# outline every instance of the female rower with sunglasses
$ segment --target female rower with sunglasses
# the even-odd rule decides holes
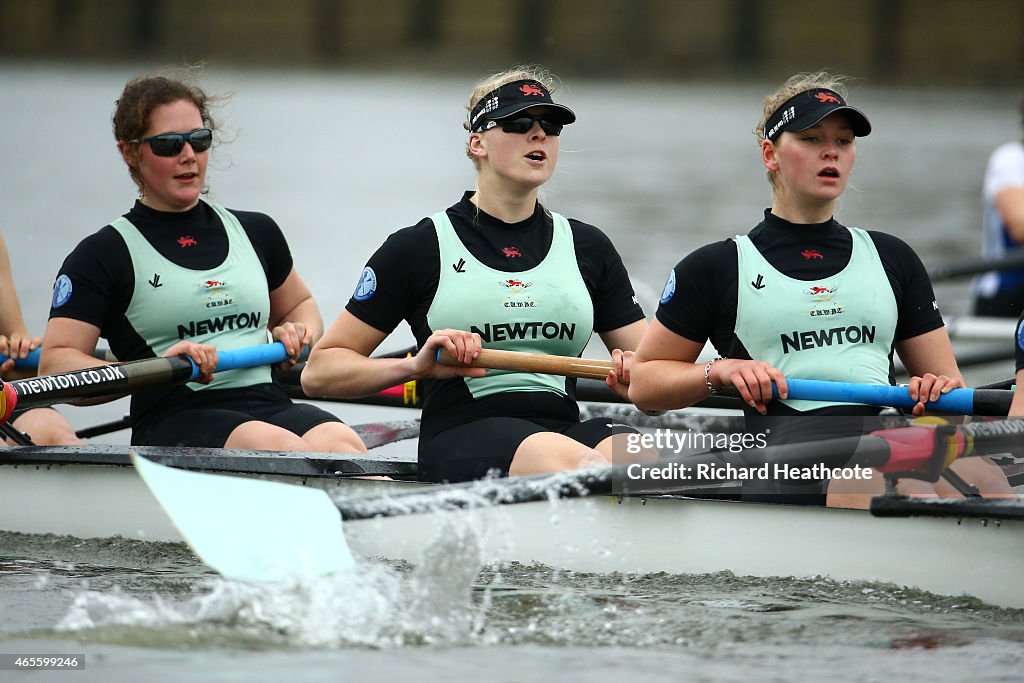
[[[765,433],[770,445],[854,435],[882,427],[875,409],[863,405],[787,400],[786,377],[892,385],[891,355],[895,350],[913,376],[908,387],[914,400],[932,400],[963,383],[925,268],[910,246],[890,235],[840,225],[832,215],[852,173],[857,150],[856,138],[870,134],[868,118],[846,103],[842,78],[826,73],[795,75],[767,98],[755,133],[772,190],[772,206],[751,233],[704,246],[682,259],[671,272],[656,315],[637,352],[629,394],[640,408],[682,409],[728,386],[737,390],[746,404],[748,433]],[[772,479],[744,483],[744,496],[799,503],[862,506],[884,486],[877,473],[868,479]],[[1001,471],[987,460],[971,457],[952,468],[990,494],[1010,492]],[[941,480],[935,485],[908,477],[900,479],[899,490],[909,494],[955,493],[951,485]],[[709,338],[723,357],[703,364],[695,361]],[[925,406],[919,402],[912,412],[922,415]],[[773,381],[782,399],[773,400]]]
[[[580,422],[573,381],[548,375],[492,372],[437,364],[436,355],[442,348],[464,362],[472,361],[483,347],[579,356],[595,330],[610,350],[617,370],[607,376],[607,384],[624,396],[632,352],[647,326],[620,258],[608,238],[595,227],[554,214],[538,202],[538,192],[555,170],[562,127],[575,121],[574,112],[552,100],[553,77],[536,67],[517,67],[482,81],[470,96],[466,153],[477,169],[476,186],[452,206],[390,236],[370,259],[348,305],[312,352],[302,376],[303,388],[312,395],[361,396],[414,379],[429,379],[419,442],[420,478],[429,481],[461,481],[485,476],[489,472],[517,475],[555,471],[610,462],[614,436],[632,430],[604,419]],[[410,325],[421,351],[406,359],[376,359],[367,357],[404,318]]]
[[[113,353],[122,361],[185,354],[199,366],[205,383],[146,390],[132,395],[132,444],[349,452],[366,452],[359,437],[333,415],[308,404],[294,404],[272,380],[268,366],[213,374],[218,350],[266,343],[268,331],[283,344],[295,363],[304,346],[311,346],[322,333],[322,322],[316,303],[294,266],[286,240],[277,224],[265,214],[227,209],[201,199],[215,127],[208,96],[194,84],[160,76],[130,80],[117,103],[113,124],[117,147],[140,194],[131,211],[82,241],[64,262],[57,277],[41,363],[43,372],[61,372],[98,365],[92,354],[100,335],[106,338]]]

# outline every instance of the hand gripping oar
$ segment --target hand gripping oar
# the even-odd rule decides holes
[[[911,399],[908,386],[872,385],[830,381],[787,378],[788,398],[793,399],[826,401],[912,409],[918,402]],[[925,403],[926,408],[933,412],[960,415],[1006,416],[1014,393],[1007,390],[958,388],[941,395],[937,401]],[[773,387],[774,394],[778,399],[778,387]]]
[[[918,403],[910,398],[909,388],[902,386],[874,385],[830,381],[787,378],[788,399],[796,399],[852,403],[912,409]],[[513,371],[545,373],[571,377],[603,380],[614,367],[612,361],[606,361],[488,349],[483,349],[478,357],[470,366]],[[1004,390],[959,388],[942,395],[937,401],[926,403],[926,407],[933,412],[962,415],[1006,416],[1012,399],[1012,392]],[[438,361],[446,365],[461,365],[444,350],[438,350]],[[774,388],[776,399],[779,392]]]
[[[174,356],[124,362],[73,371],[4,382],[0,403],[0,421],[7,421],[15,407],[40,407],[93,397],[124,393],[146,388],[195,380],[199,375],[199,368],[188,356]],[[282,362],[289,357],[281,341],[233,349],[218,350],[218,362],[215,372],[266,365]]]
[[[28,354],[26,358],[16,358],[15,360],[14,367],[20,369],[37,369],[41,353],[41,347],[37,347]],[[10,356],[0,354],[0,365],[10,359]]]
[[[483,349],[476,360],[467,366],[511,371],[547,374],[578,378],[604,380],[610,371],[614,370],[614,362],[608,361],[490,349]],[[438,349],[438,360],[441,364],[453,366],[466,366],[456,361],[446,350]]]

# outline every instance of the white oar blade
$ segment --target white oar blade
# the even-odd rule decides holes
[[[195,553],[209,566],[228,578],[247,581],[273,581],[327,574],[352,568],[354,561],[343,534],[340,514],[325,491],[276,482],[188,471],[157,464],[132,452],[132,461],[143,480]]]

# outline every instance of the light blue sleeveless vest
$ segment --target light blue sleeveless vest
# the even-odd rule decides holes
[[[217,204],[209,203],[224,224],[228,239],[228,255],[221,264],[209,270],[194,270],[180,266],[164,258],[127,218],[122,217],[110,223],[124,239],[132,258],[135,286],[125,315],[133,328],[158,356],[182,339],[228,349],[267,343],[270,306],[266,273],[243,228],[235,216]],[[217,373],[214,380],[206,385],[193,383],[191,389],[242,387],[271,381],[270,367],[265,366]]]
[[[571,228],[563,216],[553,213],[554,232],[550,249],[543,261],[530,270],[512,273],[490,268],[474,258],[458,237],[446,213],[441,212],[432,216],[440,248],[440,277],[437,292],[426,315],[430,330],[450,328],[480,333],[485,348],[579,357],[593,332],[593,303],[578,267]],[[463,378],[473,397],[478,398],[505,391],[550,391],[566,396],[564,378],[548,375],[490,370],[485,378]]]
[[[852,251],[849,263],[842,271],[828,278],[806,281],[791,278],[777,271],[764,257],[747,236],[736,236],[739,281],[738,285],[736,334],[752,358],[770,363],[789,377],[889,385],[889,355],[893,344],[898,314],[895,298],[874,243],[864,229],[848,228],[852,236]],[[785,404],[797,410],[804,411],[835,404],[815,401],[787,400]]]

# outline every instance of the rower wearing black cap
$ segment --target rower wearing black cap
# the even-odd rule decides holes
[[[504,373],[439,365],[434,358],[441,348],[467,363],[484,347],[578,357],[596,330],[615,360],[616,372],[608,374],[607,384],[625,397],[632,354],[647,325],[619,255],[607,237],[595,227],[552,212],[538,202],[538,191],[556,169],[562,128],[577,119],[571,109],[552,100],[556,82],[546,71],[532,67],[517,67],[484,80],[473,90],[468,107],[466,153],[478,170],[476,187],[449,208],[391,235],[370,259],[345,310],[314,349],[301,378],[309,395],[362,396],[416,378],[429,379],[418,454],[422,480],[457,481],[482,477],[492,471],[500,475],[542,473],[610,462],[613,440],[619,444],[632,429],[603,419],[580,422],[573,381],[551,375]],[[367,358],[403,319],[409,323],[421,350],[409,359]]]
[[[896,351],[911,374],[910,395],[924,402],[963,384],[927,273],[918,257],[905,242],[884,233],[842,226],[832,214],[849,181],[856,157],[856,139],[872,132],[867,116],[847,103],[842,77],[821,73],[796,75],[768,97],[755,132],[774,198],[762,221],[747,234],[701,247],[681,260],[670,273],[656,317],[636,354],[629,395],[641,409],[684,408],[725,387],[734,387],[747,404],[747,431],[767,434],[767,443],[774,444],[846,436],[881,427],[876,410],[869,406],[786,400],[786,377],[888,385],[894,383],[892,353]],[[863,507],[884,485],[880,475],[868,481],[769,481],[744,483],[744,496],[762,500]],[[984,458],[970,458],[952,466],[964,478],[990,493],[1011,492],[1000,470]],[[944,480],[934,485],[908,477],[899,479],[903,493],[956,493]],[[723,358],[695,363],[709,338]],[[777,385],[781,400],[772,399],[772,383]],[[921,415],[925,407],[920,401],[912,412]]]

